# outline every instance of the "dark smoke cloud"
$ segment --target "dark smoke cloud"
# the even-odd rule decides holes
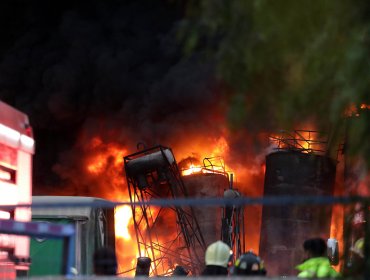
[[[28,113],[35,131],[37,149],[34,165],[35,192],[44,187],[63,185],[68,178],[66,174],[78,164],[84,155],[83,142],[98,135],[106,142],[114,141],[134,149],[137,141],[144,141],[149,145],[158,144],[175,145],[179,139],[186,139],[200,131],[211,136],[219,134],[221,129],[219,121],[223,112],[217,83],[213,76],[213,64],[197,59],[196,55],[186,58],[182,56],[181,45],[176,39],[177,27],[181,21],[183,10],[181,1],[113,1],[36,1],[30,2],[18,0],[2,2],[2,13],[10,25],[4,34],[0,65],[0,99]]]

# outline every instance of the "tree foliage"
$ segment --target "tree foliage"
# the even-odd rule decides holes
[[[370,2],[363,0],[354,2],[349,0],[338,1],[332,0],[317,1],[303,0],[287,0],[283,1],[255,0],[248,1],[242,0],[202,0],[189,3],[186,20],[179,36],[185,36],[185,51],[191,54],[200,50],[207,58],[217,61],[217,73],[231,91],[229,117],[231,127],[257,127],[264,128],[293,127],[310,120],[315,122],[321,130],[328,131],[338,139],[343,137],[345,122],[345,111],[352,105],[370,104],[370,58],[369,54]],[[352,152],[370,159],[370,134],[369,113],[361,110],[358,124],[347,130],[348,138],[353,138]]]

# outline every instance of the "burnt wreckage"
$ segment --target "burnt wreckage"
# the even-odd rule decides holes
[[[207,248],[196,216],[192,207],[183,206],[169,207],[155,207],[150,204],[150,200],[154,198],[164,198],[171,199],[188,197],[187,192],[184,184],[174,156],[171,149],[163,146],[158,146],[126,156],[124,159],[127,182],[131,202],[141,202],[139,206],[132,205],[132,209],[138,249],[140,257],[146,256],[152,259],[152,273],[155,275],[168,275],[171,269],[177,264],[191,269],[192,273],[198,274],[201,270],[203,261],[197,248],[201,248],[202,252]]]
[[[124,159],[127,182],[131,202],[141,204],[132,206],[139,257],[148,257],[152,260],[151,275],[170,275],[175,265],[180,265],[191,271],[191,275],[199,275],[204,268],[204,254],[207,246],[217,240],[222,240],[232,248],[234,258],[240,255],[244,249],[243,215],[242,207],[235,207],[193,206],[160,207],[150,205],[151,199],[158,198],[174,199],[191,197],[202,198],[219,197],[236,198],[241,195],[232,188],[232,180],[227,173],[223,164],[220,166],[213,163],[220,158],[205,158],[199,172],[186,176],[182,175],[171,149],[163,146],[157,146],[126,156]]]

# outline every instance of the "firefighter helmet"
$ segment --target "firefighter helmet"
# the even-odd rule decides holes
[[[230,247],[225,243],[221,241],[216,241],[208,246],[206,251],[205,254],[205,261],[206,265],[213,265],[225,267],[228,267],[228,263],[230,258]]]
[[[236,275],[264,275],[266,274],[266,270],[265,270],[263,261],[257,255],[250,251],[246,253],[241,255],[236,261],[234,267],[233,274]]]

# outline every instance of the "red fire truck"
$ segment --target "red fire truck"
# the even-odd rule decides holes
[[[31,221],[31,209],[18,207],[16,205],[25,204],[30,204],[32,200],[32,157],[34,153],[35,145],[30,124],[27,115],[0,101],[0,219],[13,219],[17,221]],[[8,235],[0,232],[0,275],[4,274],[9,275],[15,273],[19,276],[26,275],[29,268],[30,260],[29,254],[30,242],[29,237],[23,236]]]

